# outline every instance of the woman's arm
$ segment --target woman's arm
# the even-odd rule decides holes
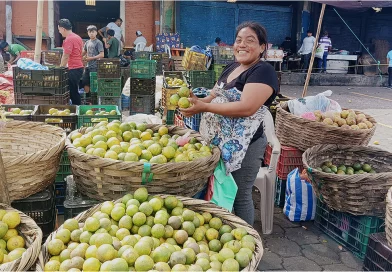
[[[273,89],[268,85],[260,83],[249,83],[244,86],[243,92],[240,101],[224,103],[220,104],[218,103],[207,103],[198,99],[194,96],[191,97],[190,100],[193,106],[187,109],[180,109],[185,116],[191,116],[198,113],[203,112],[210,112],[224,116],[231,117],[248,117],[253,115],[268,99],[273,93]]]

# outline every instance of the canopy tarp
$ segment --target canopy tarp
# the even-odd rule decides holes
[[[349,9],[366,9],[376,7],[374,8],[379,8],[392,7],[392,1],[359,1],[353,0],[349,1],[345,0],[346,1],[340,0],[331,1],[325,0],[323,1],[318,0],[312,2],[323,3],[324,3],[328,5],[338,7],[336,8]]]

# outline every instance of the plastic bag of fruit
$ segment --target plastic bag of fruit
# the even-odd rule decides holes
[[[315,96],[308,96],[303,98],[293,99],[288,101],[288,106],[291,113],[297,116],[301,116],[305,113],[313,112],[319,110],[322,112],[332,111],[337,112],[341,112],[342,110],[340,105],[335,101],[327,97],[332,95],[332,90],[327,90],[326,92],[320,93]]]

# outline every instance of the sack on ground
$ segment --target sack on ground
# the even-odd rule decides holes
[[[232,211],[234,202],[238,188],[236,183],[234,179],[231,174],[226,175],[226,169],[225,165],[221,159],[218,164],[214,171],[214,175],[213,194],[211,202],[221,207],[226,209],[231,212]]]
[[[295,222],[313,220],[315,215],[316,207],[316,201],[317,199],[312,187],[311,183],[301,179],[299,169],[297,168],[292,171],[288,174],[287,180],[285,200],[285,204],[283,210],[284,214],[288,217],[289,220]]]

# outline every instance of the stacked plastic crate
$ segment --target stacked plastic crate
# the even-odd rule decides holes
[[[137,59],[130,62],[130,78],[131,76],[130,85],[130,115],[139,114],[141,113],[146,114],[154,114],[155,110],[155,96],[156,76],[156,72],[157,62],[154,60]]]
[[[99,105],[117,105],[121,110],[121,99],[122,89],[121,78],[120,59],[101,59],[97,61],[98,66],[97,75],[98,88],[97,92]]]
[[[235,61],[234,52],[233,47],[229,46],[214,46],[216,47],[211,47],[211,48],[213,55],[213,69],[215,73],[215,80],[216,82],[219,78],[222,72],[227,65]]]
[[[43,104],[62,105],[69,104],[68,73],[66,68],[52,68],[48,70],[25,70],[18,67],[14,67],[13,70],[14,94],[16,104],[35,105]]]
[[[275,205],[279,207],[283,207],[285,202],[285,195],[287,179],[287,175],[293,170],[298,167],[301,172],[303,169],[302,156],[303,152],[295,148],[285,146],[281,146],[281,153],[278,161],[277,170],[277,178],[275,186],[276,191],[275,200]],[[267,145],[266,151],[264,157],[264,164],[269,166],[272,152],[271,146]]]

